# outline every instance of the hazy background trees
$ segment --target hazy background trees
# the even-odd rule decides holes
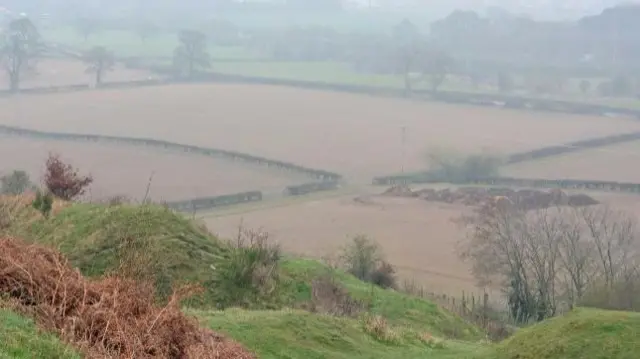
[[[0,50],[0,60],[9,80],[9,87],[11,91],[18,91],[20,86],[21,79],[26,72],[30,70],[42,48],[40,35],[38,31],[31,21],[27,18],[19,18],[10,21],[8,25],[2,34],[2,42]]]

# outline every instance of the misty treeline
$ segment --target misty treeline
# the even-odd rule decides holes
[[[238,14],[255,15],[277,13],[282,7],[303,9],[306,14],[322,14],[315,8],[342,8],[342,2],[334,0],[317,1],[291,0],[276,4],[265,2],[248,4],[229,1],[199,2],[164,1],[160,7],[150,1],[76,2],[41,2],[33,0],[4,6],[20,9],[32,8],[28,18],[37,25],[72,27],[89,44],[93,35],[109,31],[125,31],[140,39],[141,49],[151,39],[169,35],[180,40],[180,48],[175,50],[173,62],[180,74],[192,76],[196,71],[212,68],[215,48],[209,53],[208,47],[238,47],[246,49],[261,61],[312,62],[330,62],[345,65],[355,72],[371,75],[394,75],[402,79],[407,94],[417,89],[438,91],[452,83],[462,90],[469,89],[519,94],[635,97],[640,90],[640,52],[634,30],[640,25],[640,7],[618,7],[607,9],[598,15],[565,22],[537,21],[504,11],[497,15],[481,15],[475,12],[458,10],[432,23],[418,15],[392,23],[379,20],[381,25],[357,30],[330,22],[332,16],[323,16],[324,21],[307,22],[303,20],[277,25],[268,21],[242,21]],[[87,57],[99,83],[107,66],[97,66],[96,54],[104,54],[102,63],[110,65],[109,54],[117,54],[118,49],[95,50]],[[353,21],[368,16],[366,11],[350,10]],[[49,6],[53,11],[44,21],[40,16]],[[388,20],[398,15],[388,14]]]
[[[461,217],[458,222],[468,230],[468,236],[460,244],[460,256],[471,264],[472,270],[480,285],[502,288],[506,296],[512,318],[519,323],[537,322],[560,313],[576,305],[625,310],[640,311],[640,228],[633,214],[603,206],[575,207],[556,207],[531,211],[525,211],[505,198],[498,198],[495,203],[486,205],[472,214]]]

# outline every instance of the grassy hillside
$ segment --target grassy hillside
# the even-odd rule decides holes
[[[32,321],[18,315],[5,309],[0,309],[0,358],[35,359],[79,359],[80,357],[73,349],[63,344],[54,336],[50,334],[39,332]]]
[[[434,339],[427,333],[400,327],[388,326],[381,330],[384,334],[367,329],[367,321],[341,318],[290,310],[272,311],[247,311],[234,309],[221,312],[196,312],[211,329],[227,334],[258,354],[261,359],[319,359],[323,358],[342,359],[394,359],[443,358],[458,359],[472,358],[472,354],[482,349],[481,345],[462,342]]]
[[[382,289],[363,282],[343,272],[333,270],[329,272],[338,279],[346,288],[353,297],[370,304],[370,311],[387,319],[391,324],[408,328],[425,331],[439,337],[456,338],[468,340],[479,340],[484,336],[479,329],[467,323],[460,318],[444,310],[432,302],[419,298],[406,295],[395,291]],[[299,300],[308,300],[311,295],[310,283],[312,279],[329,271],[327,267],[318,261],[302,259],[292,259],[285,261],[283,266],[286,273],[295,284],[296,294]]]
[[[59,249],[84,274],[90,276],[100,275],[116,269],[126,259],[125,252],[141,252],[140,258],[128,258],[142,268],[147,264],[154,273],[138,273],[143,276],[155,276],[159,294],[164,295],[170,293],[171,285],[177,281],[195,281],[206,285],[210,278],[211,266],[218,261],[224,250],[223,244],[205,230],[194,226],[191,221],[160,206],[145,206],[123,205],[112,206],[97,204],[73,204],[64,206],[56,211],[49,219],[45,218],[28,205],[19,206],[9,231],[13,235],[40,243],[49,244]],[[205,293],[204,300],[209,297]]]
[[[551,319],[531,327],[521,330],[511,338],[496,346],[492,352],[482,359],[629,359],[638,358],[640,351],[640,313],[607,311],[588,309],[578,309],[565,316]]]
[[[314,278],[330,273],[346,288],[352,297],[367,303],[369,310],[359,318],[342,318],[285,309],[272,311],[252,311],[236,309],[224,311],[192,311],[214,330],[230,335],[264,358],[419,358],[430,352],[437,358],[458,358],[474,352],[483,336],[480,330],[428,301],[366,284],[341,271],[331,270],[321,263],[311,260],[287,258],[281,264],[284,303],[294,306],[311,300],[311,283]],[[151,252],[159,265],[155,269],[163,275],[160,284],[165,285],[178,279],[190,279],[207,285],[212,275],[211,265],[216,266],[224,259],[228,246],[186,218],[158,206],[79,204],[61,205],[47,220],[24,202],[16,207],[10,232],[14,235],[55,246],[86,274],[96,276],[116,268],[120,259],[118,247],[129,238],[144,242],[144,249]]]

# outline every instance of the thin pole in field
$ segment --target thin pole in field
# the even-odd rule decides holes
[[[405,156],[406,148],[405,150],[406,138],[406,126],[402,126],[401,142],[402,144],[401,164],[401,173],[404,174],[404,168]]]

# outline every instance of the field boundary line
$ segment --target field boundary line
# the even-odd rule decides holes
[[[547,146],[527,151],[515,153],[507,156],[506,165],[525,163],[568,154],[636,141],[640,140],[640,131],[611,135],[583,140],[576,141],[565,144]],[[377,176],[372,179],[372,185],[407,184],[434,183],[454,183],[437,172],[428,170],[426,171],[393,175]],[[580,182],[599,183],[599,186],[606,182],[608,187],[629,187],[628,184],[615,182],[588,180],[577,180]],[[541,179],[522,179],[526,181],[540,183]],[[474,179],[469,179],[458,184],[464,184],[473,183]],[[559,179],[557,181],[564,182],[572,180]]]
[[[630,108],[563,100],[558,100],[502,94],[454,91],[415,90],[413,96],[406,96],[404,89],[388,86],[380,86],[334,83],[317,81],[282,79],[256,76],[238,75],[210,72],[199,74],[199,78],[187,80],[176,78],[173,69],[167,66],[145,65],[145,57],[129,57],[117,59],[128,68],[149,71],[166,77],[161,79],[106,83],[95,88],[100,89],[177,84],[182,83],[237,83],[294,87],[316,90],[343,92],[399,98],[415,99],[450,103],[534,111],[554,112],[603,116],[629,116],[640,121],[640,110]],[[49,88],[34,88],[20,91],[20,93],[53,93],[67,90],[76,91],[94,89],[89,84],[53,87]],[[58,53],[77,60],[80,52],[68,46],[54,43],[46,47],[52,54]]]
[[[0,134],[11,135],[18,137],[73,142],[81,141],[97,143],[101,142],[114,143],[118,145],[139,146],[146,146],[178,151],[185,153],[221,158],[234,161],[306,175],[316,181],[286,186],[282,189],[282,195],[294,197],[316,192],[337,190],[343,182],[343,177],[339,174],[333,172],[311,168],[287,162],[269,159],[238,152],[176,143],[167,141],[147,138],[139,138],[90,134],[80,134],[56,132],[50,132],[26,129],[12,126],[0,125]],[[262,201],[263,197],[262,191],[249,191],[212,197],[203,197],[164,203],[169,207],[181,211],[194,211],[213,208],[241,203]]]

